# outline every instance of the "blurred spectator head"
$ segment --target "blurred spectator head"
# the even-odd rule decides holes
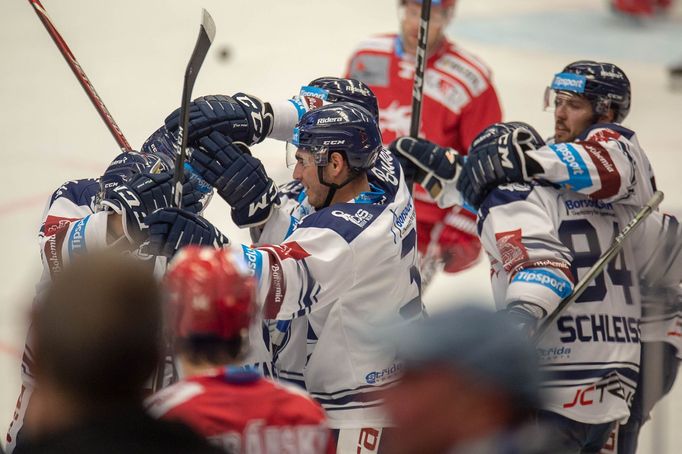
[[[96,252],[77,258],[55,277],[44,298],[33,313],[36,353],[35,360],[36,379],[38,384],[60,392],[70,401],[84,409],[112,404],[118,405],[142,401],[145,383],[151,374],[159,357],[160,309],[160,291],[148,263],[110,252]]]
[[[390,439],[392,452],[444,452],[457,446],[513,429],[526,421],[538,404],[538,373],[535,352],[527,338],[504,319],[493,312],[476,306],[469,306],[438,314],[414,324],[402,332],[398,341],[398,353],[403,362],[403,376],[397,385],[385,393],[386,407],[397,428]]]
[[[167,325],[171,329],[177,351],[182,362],[195,365],[218,366],[229,364],[241,359],[247,351],[249,327],[254,316],[256,307],[256,286],[255,279],[241,256],[241,252],[230,248],[218,249],[207,247],[190,246],[182,249],[170,265],[165,281],[168,296]]]

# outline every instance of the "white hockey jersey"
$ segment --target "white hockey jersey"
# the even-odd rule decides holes
[[[639,279],[641,271],[653,261],[665,217],[654,212],[625,245],[621,252],[593,282],[576,302],[564,310],[537,345],[544,379],[542,388],[545,408],[576,421],[594,424],[623,419],[629,415],[629,405],[636,386],[639,370],[641,333],[639,326],[641,314]],[[639,207],[598,201],[566,189],[540,185],[511,184],[494,189],[479,209],[479,235],[491,262],[491,277],[496,304],[501,310],[511,303],[522,301],[533,303],[543,308],[547,314],[551,313],[562,299],[570,294],[575,283],[611,244],[614,237],[632,218]]]
[[[637,206],[642,206],[649,200],[656,188],[651,165],[634,132],[618,124],[610,123],[592,125],[573,143],[554,143],[550,140],[547,145],[525,153],[542,167],[542,173],[533,175],[534,179],[543,180],[605,202],[615,202]],[[456,182],[447,183],[438,200],[439,206],[444,207],[463,204],[462,195],[455,189]]]
[[[400,369],[393,346],[383,342],[377,332],[386,328],[387,323],[406,323],[421,316],[423,310],[416,247],[415,210],[398,162],[389,151],[380,152],[376,166],[368,172],[371,190],[346,203],[341,203],[316,211],[308,204],[302,186],[294,182],[281,190],[282,204],[262,229],[254,232],[258,242],[254,248],[245,248],[245,256],[259,277],[260,297],[264,318],[270,321],[269,345],[275,376],[302,385],[327,410],[332,428],[386,427],[389,423],[380,408],[381,402],[377,392],[392,384],[398,377]]]
[[[36,287],[35,303],[39,303],[41,296],[54,275],[62,270],[72,258],[87,251],[107,247],[107,228],[108,212],[96,210],[96,198],[100,188],[99,179],[79,179],[65,182],[52,194],[45,207],[38,236],[43,270],[40,280]],[[22,388],[7,436],[8,450],[12,450],[16,442],[16,437],[23,423],[24,414],[34,386],[34,379],[32,371],[33,357],[31,335],[31,329],[29,329],[21,364]],[[165,268],[166,257],[155,257],[147,256],[157,272]]]

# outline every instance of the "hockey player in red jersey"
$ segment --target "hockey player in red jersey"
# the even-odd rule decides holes
[[[230,366],[242,358],[247,349],[249,328],[256,311],[256,282],[242,258],[242,252],[228,248],[220,249],[191,246],[182,250],[171,264],[166,279],[166,284],[169,295],[168,320],[173,333],[178,366],[183,380],[149,398],[147,402],[149,413],[159,418],[182,421],[227,451],[253,454],[274,452],[303,453],[333,452],[324,410],[303,391],[291,385],[278,384],[261,376],[253,370]]]
[[[443,33],[454,12],[455,0],[434,0],[432,4],[427,49],[420,136],[442,146],[466,151],[474,137],[488,125],[501,121],[501,109],[495,89],[491,81],[491,71],[482,61],[448,40]],[[351,58],[346,76],[357,79],[367,84],[378,98],[380,111],[380,124],[384,143],[388,144],[398,138],[409,134],[414,66],[421,2],[416,0],[400,0],[400,33],[374,36],[362,42]],[[459,207],[441,209],[422,187],[416,186],[414,193],[418,229],[418,247],[422,257],[429,251],[422,268],[423,279],[428,280],[433,261],[444,260],[444,271],[454,273],[472,266],[479,257],[480,245],[476,236],[474,216]]]

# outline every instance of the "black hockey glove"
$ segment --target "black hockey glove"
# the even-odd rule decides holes
[[[474,207],[478,208],[491,190],[501,184],[530,181],[533,174],[539,171],[537,163],[526,156],[526,152],[538,148],[545,143],[538,143],[538,137],[527,129],[520,127],[509,133],[499,136],[496,140],[474,144],[469,152],[462,174],[457,182],[457,188],[462,194],[465,200]]]
[[[408,137],[400,137],[390,144],[389,148],[399,159],[406,176],[406,180],[412,176],[414,181],[426,188],[434,199],[440,195],[444,182],[452,182],[457,178],[463,164],[463,159],[454,149],[441,147],[424,139]]]
[[[258,159],[250,155],[250,151],[243,143],[233,142],[228,138],[219,133],[215,132],[208,137],[202,138],[197,149],[193,151],[190,163],[203,179],[216,188],[217,192],[232,208],[232,218],[239,227],[251,227],[267,222],[274,208],[280,202],[277,187],[272,179],[268,177],[262,164]]]
[[[190,103],[188,128],[187,135],[189,144],[194,144],[201,138],[215,131],[219,132],[229,137],[233,140],[243,142],[250,145],[263,141],[272,130],[273,122],[272,109],[268,103],[264,103],[255,97],[238,92],[234,97],[222,95],[216,95],[199,97]],[[166,128],[176,136],[180,120],[180,111],[177,109],[166,118],[165,123]]]
[[[537,329],[539,321],[546,315],[544,309],[532,303],[520,302],[510,303],[505,310],[500,311],[500,315],[504,317],[514,326],[530,338],[532,337]]]
[[[154,212],[147,217],[147,222],[149,226],[150,240],[150,253],[157,255],[161,255],[171,258],[183,247],[190,245],[197,245],[212,246],[217,248],[230,244],[229,239],[207,220],[195,214],[175,208],[164,208]]]
[[[111,209],[122,215],[123,221],[123,229],[129,241],[133,244],[140,244],[148,238],[148,231],[146,219],[150,213],[160,208],[171,206],[173,202],[172,189],[173,174],[169,172],[155,174],[144,173],[136,175],[130,182],[120,184],[108,194],[106,199],[102,201],[102,205]],[[187,181],[183,186],[183,197],[182,202],[184,209],[193,212],[200,212],[203,208],[201,200],[205,194],[198,191],[191,182]]]

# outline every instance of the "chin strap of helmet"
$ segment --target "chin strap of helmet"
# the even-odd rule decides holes
[[[321,208],[325,208],[329,206],[337,190],[343,187],[359,176],[360,172],[355,169],[351,169],[350,173],[347,179],[340,183],[339,184],[327,182],[324,179],[323,172],[324,166],[318,166],[317,169],[318,173],[318,177],[321,184],[328,187],[328,192],[324,202]]]

